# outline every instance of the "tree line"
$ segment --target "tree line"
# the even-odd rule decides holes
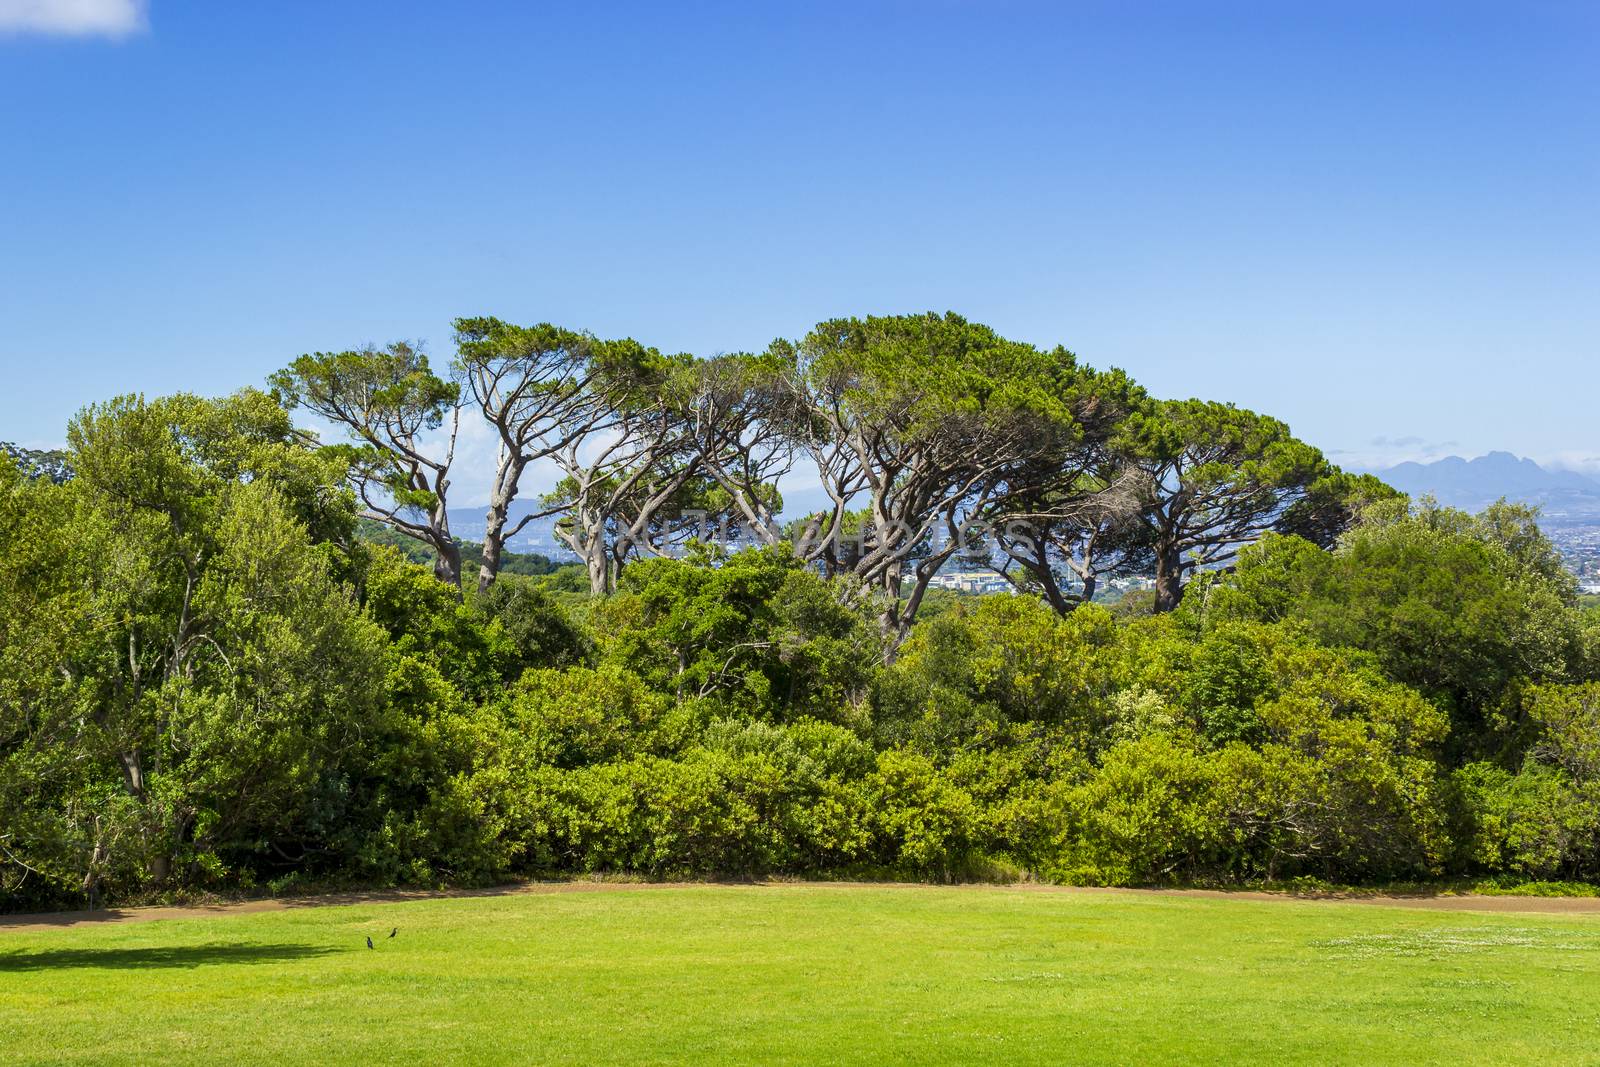
[[[594,595],[611,592],[630,559],[663,555],[714,525],[760,545],[790,544],[802,562],[830,577],[848,577],[877,602],[880,625],[895,645],[908,634],[934,575],[959,550],[994,557],[1017,588],[1037,592],[1062,614],[1091,599],[1107,576],[1153,575],[1158,612],[1175,609],[1192,572],[1226,563],[1265,531],[1293,531],[1327,546],[1363,505],[1394,494],[1375,479],[1344,474],[1277,420],[1220,402],[1155,400],[1120,370],[1096,371],[1065,350],[1015,342],[956,314],[830,319],[797,340],[777,340],[765,351],[698,359],[550,325],[518,326],[487,317],[455,321],[456,356],[442,378],[412,344],[304,355],[270,379],[280,398],[340,426],[350,442],[334,447],[370,515],[431,547],[440,579],[459,586],[464,577],[447,507],[462,415],[486,420],[499,439],[476,587],[484,591],[496,580],[508,541],[535,518],[555,517],[557,536],[585,563]],[[828,503],[815,513],[784,523],[777,482],[798,469],[821,486]],[[515,522],[510,517],[531,465],[553,463],[561,479]],[[429,450],[424,439],[437,430],[445,444]]]
[[[1529,510],[1502,504],[1474,516],[1403,498],[1337,471],[1275,421],[1219,403],[1153,401],[1120,374],[1007,341],[950,315],[838,321],[763,353],[694,361],[567,333],[561,351],[586,352],[570,374],[467,380],[470,363],[553,336],[477,319],[461,329],[461,367],[441,379],[411,347],[303,357],[274,384],[218,398],[125,396],[88,406],[69,425],[64,453],[0,455],[0,907],[15,909],[322,885],[457,884],[580,873],[1041,879],[1094,884],[1600,879],[1600,623]],[[588,397],[545,431],[509,414],[496,491],[504,521],[464,583],[465,548],[448,534],[449,451],[425,448],[476,396],[522,414]],[[533,456],[549,444],[567,478],[544,499],[587,577],[506,553],[513,502]],[[961,530],[987,519],[981,547],[1012,560],[1017,592],[980,598],[941,597],[922,581]],[[1095,578],[1169,556],[1164,600],[1091,603]],[[785,520],[770,479],[798,462],[815,464],[833,509]],[[351,419],[352,440],[324,445],[295,424],[291,401]],[[681,516],[699,510],[754,532],[738,552],[694,536]]]

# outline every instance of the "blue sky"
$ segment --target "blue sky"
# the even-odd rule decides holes
[[[1600,7],[1591,3],[1136,3],[908,2],[586,5],[0,0],[0,439],[53,443],[76,408],[122,391],[219,393],[256,382],[300,352],[412,337],[447,361],[450,318],[465,313],[553,321],[696,353],[754,348],[834,315],[950,308],[1037,344],[1065,343],[1094,365],[1121,365],[1159,394],[1227,399],[1276,414],[1339,460],[1354,464],[1497,449],[1577,463],[1600,455],[1594,417],[1600,386]]]

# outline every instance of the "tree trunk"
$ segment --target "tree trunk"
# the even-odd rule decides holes
[[[437,555],[435,563],[435,574],[438,579],[459,589],[461,582],[461,551],[452,539],[443,543],[436,543],[434,547]]]
[[[81,886],[82,891],[88,898],[90,911],[95,910],[97,893],[101,880],[101,868],[108,856],[103,842],[97,839],[92,850]],[[96,831],[97,837],[99,832],[99,821],[97,817],[96,822]]]
[[[897,600],[892,603],[892,627],[887,634],[884,646],[883,666],[892,666],[898,656],[899,649],[909,636],[922,601],[931,581],[932,574],[922,574],[919,569],[913,591],[904,603]]]
[[[134,748],[126,751],[119,752],[118,755],[124,771],[125,781],[129,794],[142,805],[146,797],[142,759],[139,749]]]
[[[461,582],[461,557],[459,548],[450,532],[448,513],[441,483],[435,502],[429,514],[428,539],[436,553],[435,570],[436,577],[459,590]]]
[[[491,502],[486,517],[486,528],[482,546],[482,558],[478,578],[478,592],[482,593],[488,590],[497,577],[503,552],[505,527],[507,523],[508,503],[498,500]]]
[[[482,548],[482,560],[478,577],[478,591],[481,595],[490,588],[497,576],[501,558],[503,541],[498,535],[491,539],[487,533]]]
[[[1173,547],[1163,546],[1157,551],[1156,564],[1155,612],[1160,613],[1172,611],[1180,604],[1183,594],[1181,553]]]
[[[148,844],[160,819],[147,787],[142,753],[137,747],[117,753],[123,768],[126,788],[141,809],[142,836]],[[158,853],[150,857],[148,871],[152,884],[161,886],[170,875],[170,856]],[[85,889],[92,892],[97,886],[99,879],[97,875],[92,877],[86,876]],[[97,842],[94,853],[95,858],[103,856],[103,847]],[[92,857],[90,875],[94,874]]]
[[[486,516],[486,527],[482,549],[482,561],[478,581],[478,591],[482,593],[488,589],[496,579],[503,554],[510,506],[516,498],[523,466],[516,455],[504,453]]]
[[[586,553],[586,564],[591,587],[591,595],[597,597],[602,596],[610,591],[610,570],[609,561],[602,538],[592,537],[589,542]]]
[[[1049,564],[1049,542],[1035,531],[1029,538],[1031,553],[1025,565],[1033,574],[1040,587],[1047,602],[1056,613],[1064,617],[1072,612],[1079,605],[1063,593],[1060,582]],[[1071,566],[1070,554],[1067,559],[1067,566]]]

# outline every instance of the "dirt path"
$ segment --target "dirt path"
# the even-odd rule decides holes
[[[788,888],[833,889],[866,888],[916,890],[928,887],[917,883],[785,882],[728,883],[706,882],[643,883],[639,882],[576,881],[522,883],[480,890],[358,892],[263,899],[212,905],[132,908],[36,914],[0,915],[0,931],[36,931],[45,929],[272,912],[303,908],[434,899],[596,892],[645,892],[714,886],[777,890]],[[1134,889],[1049,886],[1028,883],[1013,885],[969,885],[956,888],[977,892],[1016,891],[1061,894],[1116,894],[1134,896],[1183,896],[1234,900],[1313,903],[1339,903],[1446,911],[1501,913],[1534,913],[1600,916],[1600,898],[1439,895],[1331,894],[1314,896],[1267,892],[1184,889]]]

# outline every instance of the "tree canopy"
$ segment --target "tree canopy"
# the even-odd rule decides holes
[[[461,319],[449,381],[412,345],[302,356],[260,389],[218,398],[121,396],[83,409],[62,456],[0,455],[0,907],[43,907],[187,892],[282,891],[295,884],[481,884],[511,877],[609,872],[655,877],[774,874],[945,879],[1002,874],[1076,883],[1600,879],[1600,626],[1531,510],[1503,503],[1473,515],[1401,497],[1373,479],[1340,471],[1276,420],[1222,403],[1154,399],[1128,377],[947,314],[838,318],[763,351],[700,358],[553,326]],[[496,418],[498,549],[456,540],[446,511],[459,418]],[[539,503],[577,563],[509,551],[530,463],[551,463],[561,479]],[[972,597],[934,586],[939,569],[959,556],[1003,569],[1015,592]],[[1098,583],[1130,575],[1156,578],[1156,612],[1098,603]],[[814,478],[826,503],[811,514],[788,514],[773,478]],[[325,444],[294,421],[295,410],[317,412],[342,438]]]
[[[435,554],[437,575],[454,585],[460,582],[460,558],[449,529],[448,494],[456,434],[460,387],[434,376],[426,355],[410,343],[396,342],[385,347],[304,355],[269,378],[274,390],[288,408],[305,407],[350,435],[352,443],[331,445],[331,454],[343,462],[369,516],[427,543]],[[431,448],[424,435],[439,428],[448,417],[451,430],[442,448]]]

